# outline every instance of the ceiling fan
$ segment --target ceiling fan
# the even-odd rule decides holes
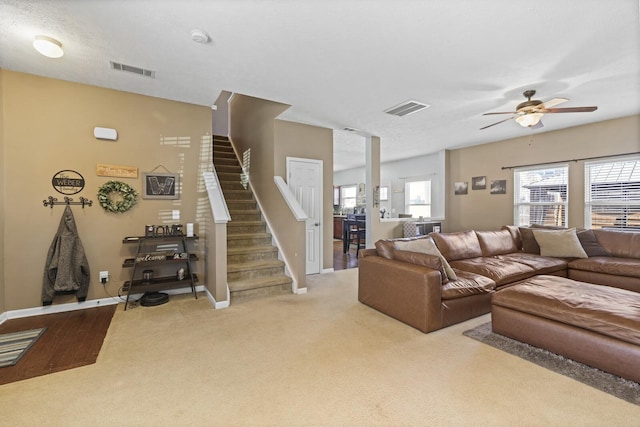
[[[597,106],[583,107],[555,108],[553,107],[570,100],[565,98],[554,98],[545,102],[530,99],[535,95],[536,90],[527,90],[522,93],[528,100],[521,103],[516,107],[516,111],[512,112],[492,112],[482,114],[484,115],[512,114],[512,117],[502,120],[479,129],[482,130],[507,121],[513,119],[519,124],[524,127],[529,127],[533,129],[543,128],[541,120],[544,114],[553,113],[591,112],[597,110]]]

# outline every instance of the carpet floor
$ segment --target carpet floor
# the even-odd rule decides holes
[[[640,407],[462,335],[464,331],[491,320],[489,314],[426,335],[357,301],[357,268],[307,277],[307,295],[281,295],[234,304],[225,309],[214,310],[204,294],[196,300],[192,295],[172,296],[166,305],[116,311],[95,364],[0,386],[0,426],[74,426],[97,425],[150,426],[512,426],[638,426]]]
[[[602,391],[640,406],[640,384],[600,370],[564,357],[540,348],[492,332],[491,323],[487,322],[472,329],[465,331],[464,335],[482,342],[491,346],[522,358],[538,365],[574,379]]]

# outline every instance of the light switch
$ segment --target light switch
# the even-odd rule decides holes
[[[178,210],[172,210],[172,219],[175,220],[179,220],[180,218],[180,211]]]

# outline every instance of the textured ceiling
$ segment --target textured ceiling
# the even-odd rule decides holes
[[[575,126],[640,113],[640,17],[638,0],[535,0],[432,0],[428,1],[284,0],[173,1],[153,0],[0,0],[0,68],[203,105],[212,105],[222,90],[239,93],[292,105],[280,118],[335,129],[335,170],[364,165],[364,138],[341,130],[348,126],[381,138],[382,162],[438,151]],[[597,112],[546,115],[543,130],[524,129],[512,121],[480,131],[481,127],[509,116],[481,116],[488,111],[511,111],[521,102],[524,89],[537,89],[536,99],[570,98],[562,107],[598,105]],[[35,34],[45,34],[62,41],[65,56],[56,60],[39,56],[31,46]],[[406,117],[393,117],[382,111],[410,99],[430,104],[431,108]],[[155,80],[110,70],[109,60],[156,71]],[[191,41],[191,30],[204,29],[212,39],[206,45]]]

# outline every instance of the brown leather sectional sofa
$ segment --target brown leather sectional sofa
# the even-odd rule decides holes
[[[490,312],[492,294],[498,290],[528,278],[540,275],[568,277],[575,280],[620,288],[640,292],[640,233],[608,230],[580,230],[577,235],[588,258],[571,258],[542,256],[532,229],[505,225],[500,231],[466,231],[451,233],[432,233],[427,237],[378,241],[375,249],[360,250],[358,295],[359,301],[426,333]],[[417,240],[431,237],[445,260],[435,255],[415,252],[411,247]],[[454,272],[453,278],[448,278],[445,263]]]

